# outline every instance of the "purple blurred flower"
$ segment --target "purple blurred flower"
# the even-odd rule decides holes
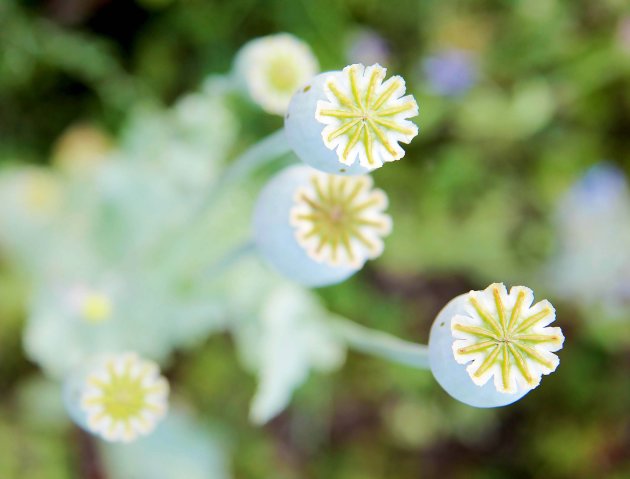
[[[630,53],[630,16],[626,16],[620,20],[618,27],[617,34],[618,41],[621,48],[628,53]]]
[[[430,86],[436,94],[447,96],[455,96],[465,93],[469,88],[473,86],[477,79],[477,69],[471,54],[464,50],[444,50],[431,57],[428,58],[423,61],[423,69]]]
[[[355,63],[361,63],[367,65],[371,65],[377,63],[381,65],[388,65],[391,54],[391,50],[387,41],[377,33],[368,29],[358,31],[358,32],[351,36],[346,53],[347,60],[350,64]]]

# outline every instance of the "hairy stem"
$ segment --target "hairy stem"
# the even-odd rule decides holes
[[[334,331],[352,348],[363,353],[379,357],[396,363],[405,365],[420,369],[429,369],[428,348],[427,346],[406,341],[386,333],[368,328],[351,321],[344,319],[337,319],[332,323]]]

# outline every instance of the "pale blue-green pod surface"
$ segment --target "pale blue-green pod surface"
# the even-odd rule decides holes
[[[345,280],[360,269],[346,266],[332,266],[318,262],[310,257],[302,246],[297,241],[294,228],[290,223],[290,212],[294,202],[294,197],[297,189],[308,184],[312,170],[309,166],[298,165],[286,168],[272,178],[262,190],[255,206],[253,218],[253,230],[254,240],[262,257],[280,273],[284,276],[300,284],[311,287],[318,287],[335,284]]]
[[[452,348],[454,339],[451,330],[451,321],[457,314],[466,314],[464,307],[467,300],[468,294],[463,294],[450,301],[440,312],[435,319],[430,332],[429,345],[429,361],[431,370],[435,378],[445,391],[454,398],[464,403],[475,407],[486,408],[504,406],[512,403],[522,398],[529,390],[520,391],[513,394],[498,392],[492,380],[488,381],[485,385],[479,386],[474,383],[466,370],[467,365],[456,363]]]
[[[81,408],[81,399],[85,386],[86,379],[90,372],[99,362],[100,358],[92,358],[76,368],[64,378],[62,387],[63,401],[66,410],[69,416],[76,425],[89,432],[87,425],[87,413]]]
[[[332,75],[341,75],[340,71],[323,73],[316,76],[310,82],[295,93],[292,98],[285,119],[285,130],[288,142],[292,149],[301,160],[316,169],[330,174],[345,175],[360,175],[368,173],[368,169],[360,165],[358,159],[350,166],[341,163],[336,152],[326,147],[322,137],[322,130],[326,127],[315,118],[318,100],[327,101],[324,91],[324,83],[326,78]]]

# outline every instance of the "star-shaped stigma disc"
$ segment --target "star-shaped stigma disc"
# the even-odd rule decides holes
[[[409,143],[418,133],[417,126],[407,119],[418,115],[418,106],[412,95],[403,96],[406,90],[404,80],[399,76],[394,76],[383,83],[387,70],[377,64],[367,67],[360,64],[346,66],[338,75],[332,75],[326,79],[324,91],[328,101],[318,101],[315,118],[326,127],[322,129],[322,137],[327,149],[336,150],[340,163],[351,166],[358,158],[360,165],[371,170],[380,167],[386,162],[396,161],[406,154],[398,142]]]
[[[560,328],[547,326],[555,320],[555,310],[549,302],[544,300],[532,305],[534,297],[531,289],[521,286],[513,287],[508,294],[504,284],[493,284],[482,291],[471,291],[468,295],[466,307],[467,314],[455,316],[451,322],[451,329],[454,340],[453,345],[453,353],[457,362],[461,364],[470,363],[466,369],[475,384],[482,386],[493,376],[496,390],[506,393],[514,393],[519,390],[535,388],[540,382],[542,374],[548,374],[555,371],[559,363],[558,357],[552,353],[562,348],[564,337]]]
[[[344,177],[313,171],[308,185],[298,188],[295,194],[290,220],[295,232],[298,243],[303,247],[311,258],[335,266],[361,267],[367,259],[378,257],[383,251],[383,237],[390,233],[392,226],[391,218],[383,212],[387,206],[387,197],[382,190],[372,188],[372,179],[368,176]]]
[[[108,358],[86,378],[86,385],[81,398],[81,406],[87,416],[87,425],[91,431],[110,441],[130,442],[141,435],[148,434],[166,413],[169,389],[167,381],[160,375],[158,366],[153,362],[141,359],[135,353],[127,353]]]

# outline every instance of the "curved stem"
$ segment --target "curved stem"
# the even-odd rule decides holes
[[[428,346],[406,341],[386,333],[368,328],[348,320],[344,319],[337,319],[332,322],[333,329],[341,339],[345,340],[350,347],[363,353],[383,358],[393,362],[413,367],[419,369],[429,369]]]
[[[222,182],[230,182],[243,177],[270,160],[276,158],[289,152],[290,148],[287,142],[284,127],[270,134],[252,146],[233,161],[224,174],[222,178]]]
[[[234,160],[226,169],[218,180],[216,185],[209,189],[209,193],[202,202],[200,206],[200,211],[204,211],[209,208],[218,195],[226,188],[230,186],[264,164],[289,152],[290,148],[286,140],[284,129],[282,128],[271,134],[254,144]]]
[[[358,351],[404,365],[419,369],[429,369],[428,346],[406,341],[381,331],[371,329],[346,319],[338,318],[331,321],[330,325],[334,333],[350,347]],[[202,278],[211,279],[221,274],[245,256],[255,251],[255,245],[252,240],[248,240],[230,251],[208,268],[201,274]]]
[[[257,168],[289,152],[290,148],[286,140],[284,129],[281,128],[251,146],[231,163],[216,182],[208,187],[206,195],[200,201],[197,207],[193,207],[188,218],[176,228],[166,234],[166,236],[157,240],[156,244],[147,255],[149,257],[160,256],[164,255],[166,250],[175,246],[175,251],[170,254],[177,258],[181,250],[185,250],[187,242],[178,240],[182,230],[188,231],[195,226],[199,219],[211,209],[215,201],[225,189],[246,176]]]
[[[216,262],[205,269],[201,274],[201,279],[212,279],[216,276],[219,275],[232,266],[242,258],[255,251],[255,245],[253,241],[249,240],[234,248]]]

